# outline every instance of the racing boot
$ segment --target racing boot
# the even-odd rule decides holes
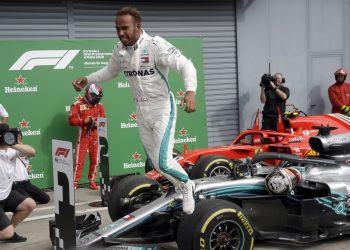
[[[94,190],[98,190],[98,188],[95,182],[94,181],[90,181],[89,184],[89,188]]]
[[[195,185],[193,181],[189,179],[186,183],[182,183],[181,182],[180,187],[183,197],[183,212],[185,212],[187,214],[192,214],[194,210],[195,207],[194,194]]]

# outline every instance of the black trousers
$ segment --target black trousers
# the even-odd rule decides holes
[[[44,204],[48,203],[50,199],[49,195],[48,195],[42,190],[35,186],[28,180],[29,181],[18,182],[14,182],[12,186],[12,190],[15,190],[25,196],[33,198],[37,203]]]
[[[277,131],[278,123],[278,117],[272,117],[264,115],[263,116],[262,123],[262,127],[260,127],[264,130],[272,130]]]

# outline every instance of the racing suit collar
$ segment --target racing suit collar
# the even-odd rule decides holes
[[[131,54],[138,49],[140,45],[144,39],[144,35],[145,36],[147,35],[145,31],[142,29],[141,31],[141,35],[135,44],[130,46],[124,46],[129,53]]]

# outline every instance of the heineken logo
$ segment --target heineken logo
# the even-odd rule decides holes
[[[122,129],[129,128],[136,128],[138,127],[137,120],[137,114],[135,112],[131,112],[133,113],[129,114],[129,122],[121,122],[120,125]]]
[[[187,130],[183,128],[178,132],[180,132],[180,136],[186,136],[187,134]]]
[[[23,118],[20,122],[17,123],[19,124],[22,131],[23,136],[36,136],[41,135],[41,129],[35,130],[30,130],[31,126],[29,126],[30,122]]]
[[[28,176],[30,180],[37,179],[44,179],[45,177],[45,173],[43,172],[39,173],[30,173]]]
[[[141,156],[142,155],[137,152],[136,151],[133,155],[132,153],[132,157],[134,161],[139,160],[140,160]]]
[[[15,79],[17,83],[15,84],[19,85],[23,85],[27,83],[25,83],[26,78],[25,78],[21,75],[20,75],[16,78]]]
[[[141,154],[136,151],[131,155],[131,162],[124,162],[123,164],[123,168],[125,169],[140,168],[144,168],[145,164],[145,163],[142,159]]]
[[[178,97],[184,97],[185,93],[185,92],[180,89],[177,93]]]
[[[189,136],[188,130],[183,127],[183,128],[179,130],[179,134],[180,138],[176,138],[175,141],[176,144],[181,143],[186,143],[197,142],[197,138],[196,136],[192,137]]]
[[[13,78],[17,81],[13,83],[13,84],[17,85],[13,87],[7,86],[4,87],[4,92],[7,93],[14,93],[33,92],[38,92],[38,86],[27,86],[28,82],[25,80],[28,78],[26,78],[20,74],[17,77]]]
[[[136,121],[137,120],[137,116],[135,112],[133,112],[133,113],[129,115],[131,119],[131,120]]]

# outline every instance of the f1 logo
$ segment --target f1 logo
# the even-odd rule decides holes
[[[33,51],[28,51],[22,54],[20,58],[13,64],[9,70],[13,71],[14,70],[31,70],[37,66],[43,66],[54,65],[54,69],[65,69],[68,65],[75,57],[79,52],[81,50],[31,50]]]
[[[67,157],[70,150],[68,149],[59,147],[59,149],[58,147],[55,153],[55,157],[56,155],[57,157],[62,155],[65,159]]]

